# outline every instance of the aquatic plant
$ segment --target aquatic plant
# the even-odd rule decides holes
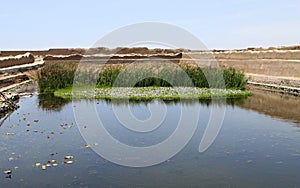
[[[208,88],[186,87],[128,87],[94,88],[77,88],[73,91],[71,88],[55,90],[54,95],[60,97],[67,99],[77,98],[78,99],[95,99],[93,98],[102,99],[125,99],[140,100],[161,99],[165,100],[188,99],[210,99],[213,97],[222,97],[231,98],[251,96],[251,92],[233,89],[226,89]]]
[[[55,63],[48,63],[41,68],[38,73],[37,82],[38,80],[39,91],[43,93],[44,92],[52,92],[56,90],[61,88],[72,87],[74,77],[76,69],[77,69],[77,64],[68,62],[69,63],[62,63],[59,62]]]
[[[105,87],[147,87],[151,86],[158,87],[189,87],[193,86],[201,88],[210,88],[237,89],[244,90],[247,80],[243,73],[232,68],[222,68],[220,69],[209,67],[202,68],[194,66],[180,66],[179,68],[171,69],[167,66],[162,66],[158,68],[148,67],[145,65],[130,69],[126,69],[126,73],[122,75],[123,77],[116,82],[116,81],[126,66],[119,66],[105,65],[96,78],[89,78],[91,74],[87,71],[77,72],[77,80],[83,81],[84,85],[95,84],[98,88]],[[40,92],[52,92],[58,89],[72,87],[75,74],[78,63],[63,63],[59,62],[57,63],[49,63],[42,67],[38,74],[38,83]],[[139,80],[133,86],[132,84],[132,80]]]
[[[169,69],[169,67],[162,67],[158,70],[149,68],[143,68],[131,69],[127,70],[121,81],[115,82],[118,76],[122,70],[122,68],[109,68],[105,69],[99,73],[99,77],[97,81],[97,87],[111,87],[115,86],[120,87],[130,87],[133,79],[138,78],[145,78],[135,83],[134,87],[147,87],[151,86],[160,87],[168,87],[172,86],[185,87],[193,86],[201,88],[216,88],[239,89],[244,90],[247,83],[247,80],[242,72],[236,70],[232,68],[222,68],[220,69],[209,67],[202,68],[198,67],[187,66],[176,69]],[[149,77],[149,71],[151,72],[150,75],[154,75]],[[188,76],[182,75],[184,74]]]

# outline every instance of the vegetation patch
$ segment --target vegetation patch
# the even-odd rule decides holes
[[[229,98],[246,97],[252,95],[252,93],[247,91],[240,90],[226,89],[219,89],[215,88],[209,89],[210,88],[187,87],[122,87],[100,88],[85,87],[83,88],[76,88],[74,89],[70,88],[60,89],[55,91],[54,94],[55,96],[60,97],[67,99],[95,99],[121,99],[142,100],[159,99],[166,100],[189,99],[209,99],[213,97],[224,97]]]
[[[39,91],[42,93],[53,92],[59,89],[72,87],[75,74],[75,71],[78,80],[84,80],[84,85],[95,85],[99,88],[108,87],[183,87],[189,87],[193,86],[199,88],[215,88],[240,90],[244,90],[247,80],[243,73],[232,68],[226,68],[219,69],[210,67],[202,68],[196,66],[180,65],[179,68],[171,69],[167,66],[156,68],[144,66],[131,69],[126,69],[126,73],[124,75],[124,66],[117,66],[105,65],[98,75],[95,76],[98,78],[88,78],[91,74],[86,71],[80,72],[76,72],[79,63],[69,63],[51,63],[47,64],[39,71],[38,76]],[[139,81],[132,85],[132,80],[137,80]],[[122,79],[116,79],[121,75]],[[144,79],[137,79],[142,78]]]
[[[37,79],[38,83],[39,91],[42,93],[49,93],[53,92],[58,89],[70,87],[72,87],[75,73],[77,69],[78,64],[76,63],[49,63],[45,65],[39,70]]]

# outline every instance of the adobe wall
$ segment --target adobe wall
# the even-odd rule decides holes
[[[25,54],[13,56],[0,57],[0,68],[3,68],[13,66],[26,64],[33,63],[34,61],[34,57],[33,55],[29,53],[25,53]]]

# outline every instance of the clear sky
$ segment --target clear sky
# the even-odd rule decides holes
[[[243,48],[255,46],[264,46],[262,47],[274,46],[293,45],[300,44],[300,1],[294,0],[216,0],[196,1],[189,0],[155,1],[129,0],[125,1],[117,0],[107,0],[103,1],[89,0],[51,0],[47,1],[35,0],[2,0],[0,3],[0,16],[1,20],[0,25],[0,50],[29,49],[43,49],[59,47],[89,47],[100,38],[113,30],[126,25],[147,21],[162,22],[176,25],[185,29],[197,36],[210,49],[226,49]]]

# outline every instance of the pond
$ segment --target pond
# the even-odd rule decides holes
[[[158,106],[163,105],[167,110],[165,118],[159,127],[150,132],[140,133],[126,129],[118,120],[113,111],[128,105],[135,116],[143,121],[152,116],[147,106],[151,102],[133,102],[116,104],[112,101],[102,100],[80,100],[72,102],[50,96],[35,95],[27,98],[21,98],[19,103],[20,108],[1,121],[0,134],[0,167],[2,171],[10,169],[13,173],[9,174],[1,173],[0,182],[0,187],[33,187],[37,185],[41,187],[139,187],[300,187],[299,175],[300,163],[300,119],[299,98],[291,97],[258,91],[254,91],[254,96],[241,100],[229,100],[225,103],[216,104],[223,106],[226,110],[222,127],[213,144],[204,152],[197,151],[214,104],[207,100],[196,102],[182,101],[161,103],[161,101],[155,102]],[[93,104],[106,129],[113,137],[126,144],[139,147],[149,146],[163,141],[175,131],[181,112],[181,106],[200,109],[200,116],[197,128],[186,146],[174,156],[163,162],[152,166],[139,168],[129,167],[116,164],[100,156],[93,150],[94,146],[110,148],[109,143],[87,143],[83,138],[74,117],[74,111],[79,105]],[[44,170],[37,163],[53,165]],[[185,122],[188,130],[190,122]],[[153,156],[158,154],[153,152]],[[54,162],[57,166],[53,166]]]

